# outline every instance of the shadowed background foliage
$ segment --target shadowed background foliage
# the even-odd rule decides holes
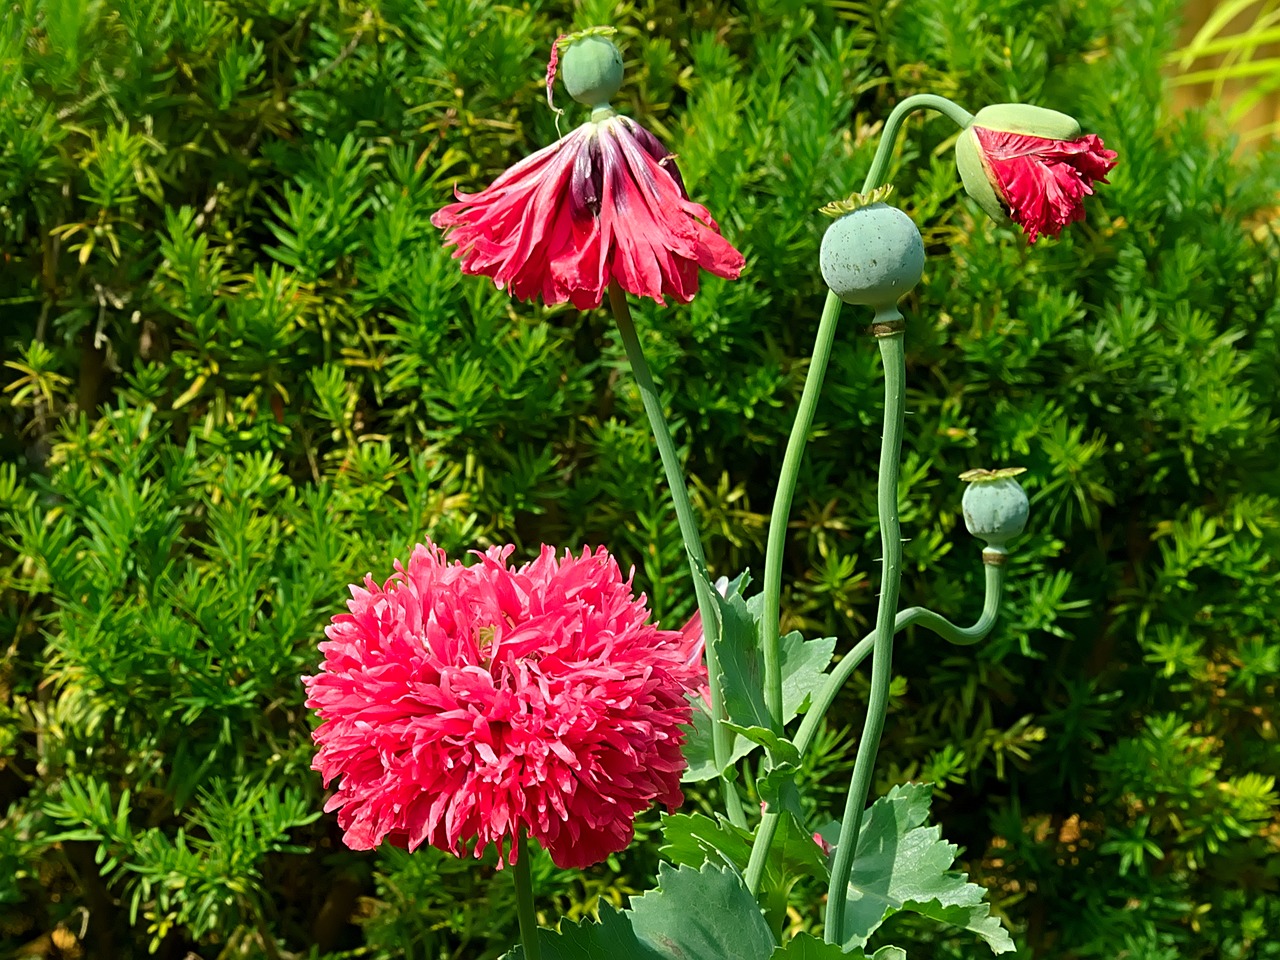
[[[907,302],[910,405],[901,507],[908,555],[902,600],[971,621],[981,606],[979,550],[957,521],[963,469],[1022,464],[1034,503],[1030,532],[1014,554],[1004,619],[981,648],[949,648],[927,633],[904,637],[876,792],[909,778],[935,781],[942,829],[1013,928],[1023,957],[1279,958],[1280,820],[1277,815],[1278,402],[1277,156],[1264,144],[1237,155],[1210,113],[1172,114],[1161,73],[1179,9],[1171,0],[914,0],[809,4],[784,0],[498,5],[467,0],[16,0],[5,5],[0,47],[0,642],[0,950],[30,956],[497,958],[515,939],[510,878],[432,851],[347,853],[322,805],[299,676],[315,668],[323,623],[342,608],[345,584],[389,565],[427,534],[454,552],[489,544],[608,544],[672,626],[692,611],[692,592],[652,442],[607,314],[515,304],[482,279],[462,278],[427,220],[457,185],[471,189],[557,135],[540,87],[551,40],[571,24],[615,23],[629,65],[620,105],[671,144],[690,187],[749,259],[741,282],[708,279],[690,307],[639,307],[637,320],[685,452],[715,574],[761,568],[765,517],[823,294],[816,264],[823,204],[857,189],[891,105],[915,91],[948,94],[973,111],[990,102],[1024,100],[1070,111],[1120,153],[1122,163],[1063,240],[1035,244],[989,224],[958,190],[945,119],[913,119],[894,165],[898,200],[920,223],[930,255],[925,281]],[[790,536],[783,610],[789,625],[850,644],[869,626],[877,577],[874,482],[881,405],[879,361],[850,308],[819,412]],[[656,864],[650,816],[634,849],[581,877],[534,865],[547,923],[646,888]],[[853,682],[804,774],[828,809],[843,792],[866,687]],[[882,932],[921,958],[973,956],[973,943],[899,920]]]

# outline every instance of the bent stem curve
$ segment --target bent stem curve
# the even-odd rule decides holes
[[[634,326],[625,294],[616,281],[611,281],[609,288],[610,305],[653,432],[693,574],[695,594],[704,632],[712,719],[713,750],[717,769],[723,771],[728,761],[731,748],[730,732],[722,723],[724,709],[717,650],[720,620],[707,578],[705,557],[680,463],[653,379]],[[727,814],[734,825],[745,828],[746,821],[734,783],[721,774],[720,783]]]
[[[973,120],[973,115],[949,99],[932,94],[917,94],[903,100],[896,106],[885,123],[877,149],[861,192],[865,194],[882,185],[891,155],[896,142],[898,133],[908,114],[919,109],[928,109],[942,113],[965,129]]]
[[[921,625],[954,645],[972,645],[986,637],[992,630],[998,618],[1004,579],[1004,562],[995,562],[984,552],[985,584],[983,609],[978,620],[970,627],[960,627],[938,613],[918,606],[899,611],[895,618],[894,633],[898,633],[913,625]],[[872,651],[876,635],[874,631],[862,638],[840,661],[812,696],[810,709],[806,712],[793,742],[801,756],[805,755],[823,719],[848,679]],[[780,813],[766,811],[756,835],[746,873],[748,888],[754,895],[758,890],[769,848],[777,829]]]
[[[832,863],[824,936],[828,943],[842,943],[848,881],[885,719],[892,676],[892,650],[903,552],[898,512],[898,478],[905,405],[905,355],[903,331],[899,330],[878,337],[885,376],[885,410],[877,495],[883,559],[882,579],[873,645],[871,689],[864,728],[859,743],[837,846]],[[877,314],[877,322],[897,316],[896,308]]]

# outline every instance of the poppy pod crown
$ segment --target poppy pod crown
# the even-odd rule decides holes
[[[1056,237],[1068,223],[1084,219],[1083,198],[1093,193],[1093,182],[1107,183],[1105,174],[1115,166],[1116,153],[1106,149],[1101,139],[1092,134],[1083,135],[1076,119],[1057,111],[1026,104],[996,104],[980,110],[962,132],[956,144],[956,164],[966,191],[996,223],[1018,222],[1033,243],[1042,232]]]

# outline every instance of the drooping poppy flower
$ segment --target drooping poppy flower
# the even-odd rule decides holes
[[[320,673],[304,679],[308,705],[323,720],[313,735],[319,749],[312,767],[339,786],[324,808],[336,812],[350,848],[371,849],[385,840],[411,850],[425,843],[456,854],[481,855],[492,843],[501,863],[514,860],[516,835],[535,838],[561,867],[586,867],[629,845],[635,815],[656,801],[673,810],[681,804],[683,726],[691,719],[687,695],[700,687],[706,673],[688,638],[649,623],[644,597],[637,598],[606,549],[558,558],[549,546],[532,563],[509,567],[510,546],[491,548],[472,566],[448,561],[443,551],[428,541],[381,587],[370,576],[327,628]]]
[[[1107,183],[1106,174],[1117,165],[1117,153],[1107,149],[1097,134],[1082,135],[1077,121],[1062,113],[1025,104],[999,104],[981,109],[957,140],[956,161],[966,190],[996,222],[1014,221],[1024,229],[1033,244],[1041,233],[1057,237],[1068,223],[1084,219],[1083,197],[1094,194],[1094,183]]]
[[[664,303],[666,297],[686,303],[697,293],[699,267],[729,280],[740,275],[745,258],[720,234],[718,225],[705,207],[689,199],[673,156],[654,135],[633,120],[616,114],[607,103],[621,85],[621,58],[615,46],[599,32],[569,37],[563,68],[566,87],[577,100],[593,107],[592,119],[556,142],[511,167],[480,193],[456,193],[457,201],[434,214],[432,223],[445,231],[445,244],[454,245],[464,273],[488,276],[517,298],[553,304],[571,302],[581,310],[598,306],[612,280],[630,293]],[[556,71],[557,53],[553,51],[547,79],[549,95]]]

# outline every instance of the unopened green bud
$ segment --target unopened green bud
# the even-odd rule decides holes
[[[1005,468],[997,470],[972,470],[960,475],[960,479],[970,482],[962,497],[962,509],[967,529],[973,535],[993,547],[1002,547],[1023,532],[1029,515],[1029,500],[1015,477],[1024,472],[1024,468]]]
[[[562,78],[566,89],[573,99],[587,106],[596,107],[607,105],[620,88],[623,80],[623,60],[618,48],[605,36],[595,34],[573,40],[564,52],[561,67]]]
[[[828,227],[820,247],[820,268],[827,286],[845,303],[871,306],[878,311],[896,311],[896,303],[917,284],[921,277],[924,263],[924,248],[919,230],[909,216],[899,209],[881,202],[876,202],[853,210],[841,216]]]

